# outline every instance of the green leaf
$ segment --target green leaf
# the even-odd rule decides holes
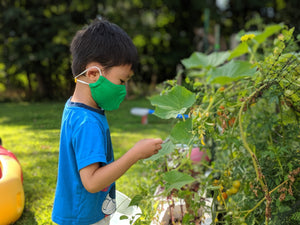
[[[162,145],[162,149],[156,154],[155,154],[148,158],[143,161],[148,161],[152,160],[153,161],[157,160],[174,151],[175,147],[175,145],[171,142],[173,141],[168,141],[167,143],[163,144]]]
[[[284,125],[292,124],[296,124],[298,123],[296,117],[296,116],[292,109],[288,107],[281,107],[283,108],[283,112],[284,112],[282,115],[282,121]]]
[[[192,177],[184,173],[174,170],[163,174],[163,180],[167,181],[166,182],[167,191],[169,192],[170,191],[173,189],[179,189],[185,185],[191,183],[195,181],[196,180]]]
[[[245,77],[251,77],[255,74],[256,70],[256,66],[255,68],[251,63],[243,61],[239,61],[238,60],[234,61],[231,61],[225,65],[216,69],[212,70],[210,80],[209,78],[209,83],[217,83],[223,85],[233,82]]]
[[[278,32],[283,28],[282,25],[269,25],[271,26],[267,26],[263,32],[264,33],[262,33],[258,35],[254,38],[259,44],[263,42],[269,37],[274,34]]]
[[[124,215],[122,215],[122,217],[121,215],[119,219],[122,220],[127,220],[128,218],[128,216]]]
[[[181,61],[183,65],[184,65],[186,69],[193,69],[210,67],[214,67],[218,66],[222,64],[226,61],[230,54],[227,50],[226,52],[214,52],[209,55],[204,54],[199,52],[195,52],[188,58],[184,59]]]
[[[228,59],[228,60],[232,60],[230,59],[235,58],[240,56],[246,53],[248,53],[248,44],[245,42],[243,42],[239,44],[231,53]]]
[[[184,216],[182,220],[182,224],[190,224],[190,221],[194,219],[194,216],[191,214],[188,213],[184,214]]]
[[[300,211],[298,212],[296,212],[292,214],[291,219],[298,221],[300,221]]]
[[[278,209],[280,210],[278,211],[282,213],[290,211],[292,209],[290,207],[285,205],[281,205]]]
[[[143,200],[143,196],[141,195],[135,195],[131,200],[131,201],[128,206],[128,207],[133,206],[138,206],[141,201]]]
[[[196,95],[185,88],[181,86],[174,86],[167,94],[163,95],[157,95],[150,98],[151,104],[155,106],[155,111],[154,115],[164,119],[176,118],[178,114],[184,114],[188,108],[192,106],[195,103],[196,99]]]
[[[192,119],[188,119],[185,121],[181,121],[176,124],[171,131],[171,134],[170,139],[171,139],[173,143],[178,144],[176,143],[185,144],[189,144],[193,136],[192,133]]]
[[[211,186],[207,186],[206,189],[209,190],[216,190],[220,189],[220,186],[215,186],[209,185]]]
[[[258,44],[260,44],[264,42],[267,38],[276,33],[282,29],[282,25],[273,25],[266,27],[266,28],[263,32],[258,34],[256,33],[258,32],[249,32],[247,33],[252,33],[257,34],[254,39],[257,43]],[[233,50],[228,58],[228,60],[238,57],[249,52],[247,42],[242,42]],[[256,47],[258,47],[257,45]]]

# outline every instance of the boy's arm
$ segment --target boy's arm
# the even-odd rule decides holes
[[[100,191],[107,187],[115,181],[120,177],[134,164],[139,160],[147,158],[158,152],[161,148],[162,140],[160,139],[145,139],[136,143],[134,147],[127,152],[119,159],[105,166],[99,167],[99,163],[95,163],[88,166],[80,170],[80,175],[82,183],[88,192],[95,193]]]

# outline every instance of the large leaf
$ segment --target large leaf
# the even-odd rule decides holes
[[[183,144],[189,144],[193,136],[192,133],[192,119],[188,119],[185,121],[181,121],[174,126],[171,132],[171,134],[170,139],[171,139],[173,143],[178,144],[178,143]]]
[[[188,108],[192,106],[195,103],[196,99],[196,95],[185,88],[181,86],[174,86],[167,94],[163,95],[157,95],[150,98],[151,104],[155,106],[156,107],[155,112],[154,114],[159,117],[165,119],[176,118],[178,114],[184,114]]]
[[[269,25],[271,26],[267,26],[263,32],[264,33],[262,33],[258,35],[254,38],[259,44],[263,42],[269,37],[274,34],[280,31],[283,27],[282,25]]]
[[[195,181],[196,180],[192,177],[184,173],[174,170],[163,174],[163,180],[167,181],[166,182],[166,187],[168,192],[172,190],[173,189],[179,189],[185,185],[191,183]]]
[[[143,161],[150,161],[150,160],[154,161],[159,159],[163,157],[168,154],[169,154],[175,150],[175,145],[171,142],[173,141],[168,141],[167,143],[163,144],[162,145],[162,149],[156,154],[155,154],[148,158]]]
[[[231,53],[228,59],[229,60],[231,60],[233,58],[238,57],[246,53],[248,53],[248,44],[245,42],[241,42]]]
[[[195,52],[188,58],[184,59],[181,61],[183,65],[184,65],[186,69],[196,69],[210,67],[214,67],[218,66],[222,64],[226,61],[230,54],[230,53],[226,51],[227,52],[214,52],[209,55],[204,54],[199,52]]]
[[[251,77],[255,74],[256,70],[256,66],[255,68],[251,63],[245,61],[241,61],[235,60],[237,61],[231,61],[225,65],[220,67],[213,70],[212,69],[211,75],[209,81],[209,83],[217,83],[223,85],[230,83],[246,77]]]

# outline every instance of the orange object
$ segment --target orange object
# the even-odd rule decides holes
[[[1,146],[0,147],[0,206],[0,225],[5,225],[10,224],[18,220],[22,214],[24,207],[25,201],[22,178],[23,180],[21,167],[18,161],[14,155],[10,152],[5,149]]]

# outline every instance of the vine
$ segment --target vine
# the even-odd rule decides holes
[[[298,48],[293,37],[293,29],[288,29],[281,25],[271,25],[256,35],[242,38],[242,42],[233,51],[215,52],[208,55],[197,52],[193,53],[190,57],[181,61],[185,69],[180,72],[183,82],[180,86],[175,80],[166,82],[166,87],[160,95],[152,96],[150,100],[155,109],[155,115],[165,119],[176,118],[178,114],[188,114],[189,118],[182,116],[182,120],[177,119],[168,139],[159,153],[147,160],[157,164],[156,168],[165,168],[154,172],[161,178],[160,186],[164,189],[162,195],[170,199],[182,198],[185,202],[186,213],[182,215],[182,224],[198,223],[205,220],[204,214],[208,213],[214,224],[260,224],[273,225],[279,221],[283,224],[298,224],[297,218],[300,213],[295,204],[299,199],[300,194],[297,188],[300,184],[299,174],[300,170],[300,146],[298,138],[300,130],[299,124],[300,108],[300,56],[297,52]],[[235,59],[243,55],[249,56],[249,61]],[[283,212],[287,212],[284,217],[287,222],[283,222]],[[175,220],[170,210],[173,225]],[[271,36],[278,36],[273,41]],[[211,201],[211,205],[207,205],[207,201]],[[263,43],[265,48],[259,48]],[[173,201],[169,207],[174,207]]]

